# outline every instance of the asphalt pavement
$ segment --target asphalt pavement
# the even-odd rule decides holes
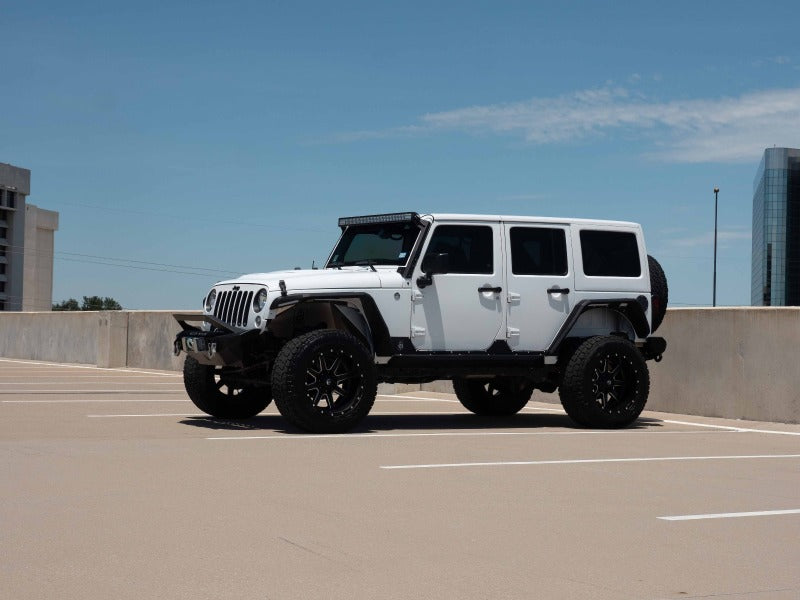
[[[646,599],[701,598],[796,600],[800,597],[800,426],[645,412],[634,427],[613,432],[576,428],[559,407],[538,396],[515,418],[483,418],[468,413],[452,395],[421,392],[378,397],[372,413],[353,434],[308,436],[289,427],[272,406],[259,416],[247,421],[213,419],[200,413],[187,398],[179,373],[89,367],[0,359],[0,553],[0,597],[11,599],[376,599]]]

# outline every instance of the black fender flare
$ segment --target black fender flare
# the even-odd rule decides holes
[[[353,328],[353,333],[363,338],[374,354],[386,356],[392,354],[389,331],[373,297],[366,293],[327,293],[323,294],[305,293],[281,295],[270,304],[270,311],[286,306],[307,303],[329,303],[342,315]],[[361,311],[348,306],[355,301],[361,305]]]
[[[590,309],[602,307],[608,308],[621,314],[631,323],[638,337],[646,338],[651,332],[643,302],[636,298],[623,298],[621,299],[598,299],[584,300],[577,303],[568,317],[562,325],[547,351],[549,355],[558,354],[560,348],[581,315]]]

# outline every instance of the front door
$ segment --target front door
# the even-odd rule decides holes
[[[488,349],[499,335],[504,321],[503,256],[501,241],[501,227],[498,223],[450,224],[434,224],[421,261],[417,265],[412,281],[412,304],[411,339],[416,349],[434,351],[475,351]],[[423,274],[421,266],[429,254],[447,254],[447,272],[433,275],[431,285],[420,287],[417,280]]]
[[[507,300],[508,307],[506,336],[510,347],[515,351],[543,351],[547,349],[570,313],[575,302],[574,281],[571,257],[570,231],[568,225],[524,223],[507,223],[504,228],[509,250],[506,264],[508,285]]]

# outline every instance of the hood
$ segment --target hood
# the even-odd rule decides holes
[[[341,269],[295,270],[276,271],[267,273],[246,274],[238,278],[219,282],[217,285],[246,284],[262,285],[272,289],[278,289],[280,279],[285,282],[288,292],[307,290],[330,290],[360,288],[382,288],[379,273],[373,271],[368,267],[346,267]]]

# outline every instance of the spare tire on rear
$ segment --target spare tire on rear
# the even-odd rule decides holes
[[[651,303],[652,315],[651,332],[655,332],[661,324],[666,313],[668,302],[668,288],[666,276],[659,262],[653,257],[648,255],[649,268],[651,288]]]

